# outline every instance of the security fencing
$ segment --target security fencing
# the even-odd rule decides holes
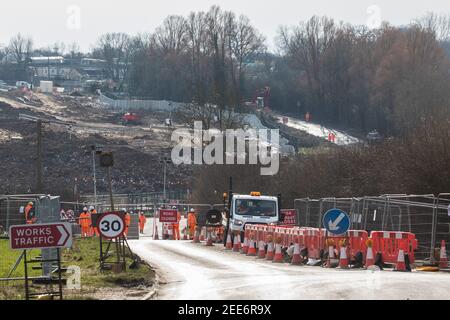
[[[296,199],[294,203],[300,226],[322,228],[322,217],[330,209],[337,208],[347,212],[351,218],[351,230],[381,231],[401,231],[414,233],[419,244],[416,253],[418,259],[434,262],[439,260],[439,254],[437,250],[442,240],[450,245],[450,219],[449,214],[450,194],[444,193],[437,196],[431,194],[423,195],[389,194],[376,197],[371,196],[347,198],[330,198],[312,199],[308,198]]]

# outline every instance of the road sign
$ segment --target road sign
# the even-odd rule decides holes
[[[350,219],[347,213],[339,209],[331,209],[324,215],[323,220],[323,225],[326,230],[332,234],[336,235],[340,235],[345,233],[349,230],[350,226]]]
[[[125,225],[122,212],[108,212],[102,214],[98,220],[98,224],[97,224],[99,232],[103,238],[110,239],[114,239],[119,237],[123,235],[125,229]]]
[[[16,250],[38,249],[59,248],[68,248],[72,246],[72,229],[70,223],[54,223],[52,224],[44,224],[22,225],[11,226],[9,231],[10,237],[10,243],[11,249]]]
[[[159,212],[159,221],[162,223],[174,223],[178,222],[177,215],[177,210],[160,209]]]
[[[281,211],[283,219],[282,225],[296,225],[296,219],[297,213],[295,209],[282,209]]]

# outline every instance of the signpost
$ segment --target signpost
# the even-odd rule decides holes
[[[70,223],[53,223],[55,224],[24,225],[10,226],[10,243],[11,249],[16,250],[41,249],[56,248],[70,248],[72,245],[72,231]]]
[[[341,235],[346,233],[350,228],[350,219],[349,215],[345,212],[339,209],[330,209],[323,217],[323,226],[330,234],[337,235]]]
[[[63,299],[62,286],[61,258],[60,249],[63,248],[70,248],[73,242],[71,225],[68,223],[51,223],[47,224],[20,225],[11,226],[9,231],[10,237],[10,247],[14,250],[23,250],[23,254],[25,273],[25,296],[27,301],[32,296],[40,294],[31,294],[29,291],[28,264],[33,263],[57,263],[58,271],[58,276],[59,292],[46,293],[53,296],[58,295],[61,300]],[[38,260],[27,260],[27,254],[26,250],[35,249],[52,249],[52,248],[57,250],[57,255],[56,259]]]
[[[297,213],[295,209],[282,209],[281,211],[283,219],[282,225],[292,225],[294,226],[297,225],[296,216],[297,218]]]
[[[159,212],[159,219],[161,223],[176,223],[178,222],[177,215],[177,210],[165,209],[160,209]]]

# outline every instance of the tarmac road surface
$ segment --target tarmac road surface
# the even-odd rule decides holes
[[[450,273],[435,273],[415,272],[407,273],[390,271],[340,270],[306,266],[292,266],[288,264],[277,264],[225,250],[223,245],[217,244],[213,247],[207,247],[203,244],[195,244],[190,241],[153,240],[147,236],[139,240],[129,241],[132,250],[156,269],[161,281],[155,299],[195,300],[260,299],[315,299],[319,300],[400,299],[450,299]]]

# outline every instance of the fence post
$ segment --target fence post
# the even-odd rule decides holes
[[[7,201],[6,216],[6,227],[5,231],[8,233],[9,233],[10,221],[10,202],[8,197],[6,200]]]
[[[431,240],[430,249],[430,263],[434,265],[435,260],[434,255],[435,246],[436,238],[437,218],[438,211],[439,197],[438,195],[438,199],[434,198],[433,202],[434,206],[433,205],[432,224]]]

